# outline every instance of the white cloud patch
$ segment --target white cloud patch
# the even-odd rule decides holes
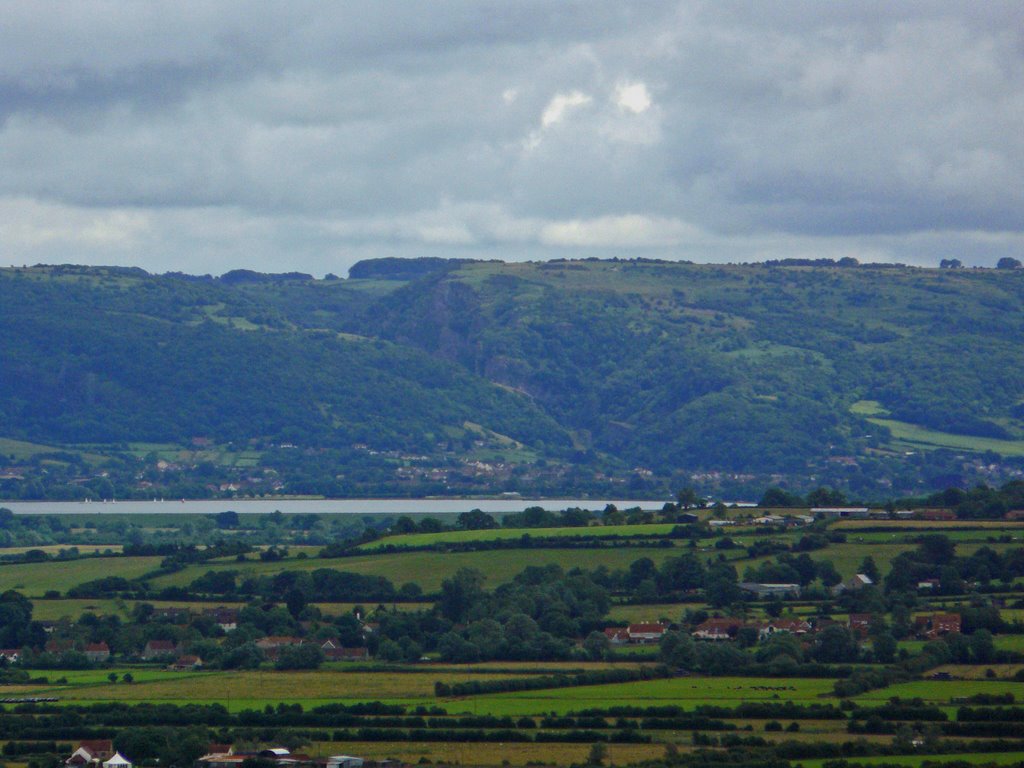
[[[554,222],[544,225],[541,231],[541,242],[548,245],[563,246],[614,248],[655,248],[676,246],[700,236],[698,230],[690,225],[678,220],[653,217],[636,214],[622,215]]]
[[[78,248],[122,251],[138,247],[150,229],[150,218],[145,212],[134,210],[110,209],[86,209],[41,202],[32,199],[7,197],[0,199],[0,243],[8,253],[17,253],[52,247],[65,248],[72,254]]]
[[[549,128],[562,122],[568,114],[574,110],[587,105],[593,101],[592,97],[580,91],[576,90],[565,94],[558,94],[551,99],[544,111],[541,118],[541,124],[543,128]]]
[[[621,84],[616,87],[614,97],[615,103],[620,109],[638,115],[647,111],[651,106],[652,100],[645,84],[639,81],[639,83]]]

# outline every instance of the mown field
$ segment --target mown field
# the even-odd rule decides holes
[[[455,699],[441,699],[442,705],[451,712],[518,716],[552,712],[561,714],[584,709],[617,706],[650,706],[673,705],[692,710],[703,703],[733,707],[745,701],[794,701],[807,704],[817,702],[832,691],[833,680],[796,678],[688,677],[568,688],[481,695]]]
[[[389,578],[396,586],[409,582],[417,583],[426,591],[439,590],[442,581],[463,567],[481,570],[487,575],[487,586],[493,587],[510,580],[528,566],[558,565],[568,570],[585,562],[588,569],[603,565],[613,569],[625,569],[636,559],[647,557],[658,563],[671,556],[680,554],[683,549],[650,547],[627,547],[589,550],[567,549],[515,549],[511,550],[449,553],[429,551],[419,552],[370,554],[343,558],[328,558],[288,559],[272,562],[254,561],[192,565],[181,571],[154,579],[151,583],[157,588],[172,586],[186,586],[208,570],[236,570],[243,576],[272,575],[287,570],[311,571],[325,568]]]
[[[84,582],[114,575],[130,579],[139,577],[158,568],[162,557],[135,556],[111,558],[85,558],[59,563],[46,562],[34,563],[0,563],[0,591],[16,590],[31,598],[43,596],[47,591],[55,590],[64,593],[70,588]]]
[[[999,765],[1009,765],[1024,761],[1024,750],[1013,752],[987,753],[924,754],[863,757],[853,758],[848,761],[852,764],[874,765],[885,764],[905,766],[909,768],[915,768],[926,763],[951,763],[960,762],[976,765],[992,764]],[[803,766],[803,768],[822,768],[828,760],[801,760],[792,762],[793,766]]]
[[[1001,680],[920,680],[893,685],[864,693],[854,698],[857,703],[876,705],[894,697],[905,699],[919,698],[927,702],[937,704],[951,704],[955,698],[969,697],[980,694],[999,695],[1009,693],[1014,695],[1017,701],[1024,700],[1024,683]]]
[[[527,536],[533,539],[556,538],[562,537],[589,538],[664,536],[670,533],[677,525],[669,522],[633,525],[573,527],[530,528],[495,529],[491,530],[467,530],[394,535],[360,545],[358,549],[372,551],[391,545],[406,547],[432,546],[436,544],[514,540]]]
[[[38,686],[18,686],[21,692],[44,696],[55,696],[68,703],[120,701],[127,702],[220,703],[232,710],[260,707],[269,702],[300,703],[307,707],[333,702],[384,701],[413,705],[437,703],[433,697],[435,682],[454,683],[505,678],[518,675],[477,670],[454,672],[447,670],[425,670],[421,672],[393,672],[385,670],[326,668],[315,671],[244,671],[174,672],[159,670],[140,670],[127,667],[117,670],[92,670],[76,673],[69,671],[41,671],[34,674],[46,675],[52,682]],[[107,677],[110,671],[123,673],[129,670],[136,679],[134,683],[110,682]],[[67,684],[54,684],[60,678],[67,678]]]

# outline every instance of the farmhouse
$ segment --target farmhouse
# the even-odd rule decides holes
[[[369,659],[369,652],[367,648],[363,647],[343,647],[338,639],[329,639],[324,641],[320,646],[326,660],[345,661],[361,661]]]
[[[714,641],[734,639],[738,631],[743,625],[742,620],[731,618],[710,618],[698,625],[691,634],[694,639]]]
[[[640,623],[628,625],[626,631],[630,643],[637,644],[647,644],[659,642],[667,630],[667,627],[659,623]]]
[[[612,627],[603,630],[604,634],[608,639],[611,645],[624,645],[629,643],[629,635],[627,629]]]
[[[113,744],[111,740],[88,740],[81,742],[71,756],[64,761],[65,765],[74,768],[80,768],[84,766],[99,766],[114,755]]]
[[[184,655],[177,658],[169,668],[175,671],[187,671],[196,670],[202,667],[203,663],[200,657],[193,655]]]
[[[211,618],[224,632],[229,632],[237,629],[238,617],[238,610],[233,608],[218,607],[211,609],[205,609],[202,614]]]
[[[873,620],[872,614],[868,613],[852,613],[849,615],[848,626],[852,633],[861,637],[865,637],[868,633]]]
[[[86,644],[84,648],[84,654],[91,662],[100,662],[107,661],[111,655],[109,645],[105,642]]]
[[[933,639],[951,633],[957,633],[961,632],[962,620],[960,614],[948,613],[915,617],[914,624],[915,632],[920,638]]]
[[[169,656],[174,656],[177,652],[177,646],[173,641],[167,640],[149,640],[141,653],[141,658],[147,660],[151,660]]]
[[[771,621],[763,624],[758,629],[758,635],[759,639],[764,639],[778,633],[785,633],[797,635],[803,635],[811,633],[814,629],[808,621],[800,619],[775,619]]]
[[[15,663],[20,660],[20,649],[0,649],[0,660],[3,660],[9,663]]]

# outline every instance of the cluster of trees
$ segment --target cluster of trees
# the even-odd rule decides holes
[[[899,555],[893,560],[891,569],[884,581],[886,594],[891,596],[896,593],[916,593],[919,582],[937,578],[938,584],[935,590],[938,594],[963,594],[971,583],[986,585],[993,581],[1012,582],[1015,578],[1024,575],[1024,548],[1016,547],[1001,553],[988,546],[983,546],[968,556],[957,556],[955,542],[940,534],[921,535],[916,549]]]
[[[932,506],[939,506],[952,509],[959,519],[1002,519],[1008,511],[1024,509],[1024,481],[1014,480],[994,489],[982,483],[966,490],[957,487],[953,487],[926,497],[925,504]]]

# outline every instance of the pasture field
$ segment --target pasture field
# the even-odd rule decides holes
[[[59,563],[44,562],[36,563],[10,563],[0,564],[0,592],[13,589],[31,598],[40,597],[50,590],[63,592],[72,587],[85,582],[113,575],[131,579],[141,576],[158,568],[162,558],[158,556],[133,556],[112,558],[87,558]]]
[[[848,758],[848,763],[865,765],[892,764],[916,768],[924,763],[961,762],[977,765],[993,764],[1000,765],[1009,765],[1024,761],[1024,751],[1016,752],[984,753],[961,753],[877,756]],[[822,768],[828,760],[820,759],[802,760],[790,762],[794,767],[799,766],[806,768]]]
[[[899,554],[915,549],[916,545],[905,543],[876,543],[869,545],[857,542],[847,541],[846,543],[834,544],[825,549],[810,553],[815,560],[826,559],[832,561],[839,573],[845,578],[855,575],[861,563],[867,555],[871,555],[881,573],[885,575],[890,569],[892,561]],[[763,563],[775,561],[776,555],[772,555],[751,559],[745,559],[736,563],[741,577],[743,569],[748,565],[756,567]]]
[[[109,675],[116,674],[119,680],[128,672],[134,679],[133,684],[119,683],[117,685],[138,685],[151,682],[171,680],[178,680],[184,677],[202,674],[190,672],[176,672],[144,665],[122,665],[108,668],[77,670],[28,670],[32,678],[47,677],[50,682],[44,686],[35,685],[34,689],[39,690],[46,687],[65,687],[110,686]],[[31,690],[34,686],[22,686]],[[58,680],[66,681],[59,684]]]
[[[107,670],[84,671],[74,676],[70,671],[43,672],[52,682],[39,686],[20,686],[24,691],[43,696],[58,696],[62,702],[75,703],[119,701],[127,702],[220,703],[231,709],[262,706],[269,702],[301,703],[307,707],[335,701],[386,701],[410,704],[434,704],[434,685],[436,681],[453,683],[524,676],[480,671],[425,670],[421,672],[404,672],[326,667],[317,671],[246,671],[176,672],[153,670],[146,673],[128,668],[113,671],[131,671],[137,682],[129,684],[123,682],[111,683],[106,679]],[[61,676],[68,679],[67,685],[52,683]]]
[[[982,437],[949,433],[930,429],[906,422],[891,419],[867,418],[870,423],[887,428],[891,433],[894,445],[928,449],[945,448],[977,452],[993,451],[1004,456],[1024,456],[1024,441]]]
[[[229,602],[202,602],[149,600],[141,601],[116,599],[71,599],[66,598],[53,600],[37,600],[33,602],[34,607],[33,619],[47,621],[55,621],[63,618],[76,619],[86,612],[94,613],[99,616],[117,616],[124,618],[129,617],[138,602],[145,602],[152,605],[157,609],[168,608],[186,608],[198,613],[204,609],[216,607],[241,607],[245,603]],[[338,607],[346,604],[329,604],[335,613],[343,612]]]
[[[1008,650],[1024,652],[1024,635],[1017,635],[1001,634],[993,637],[995,648],[999,650]]]
[[[76,448],[67,448],[35,443],[8,438],[0,437],[0,457],[12,457],[18,461],[24,461],[40,454],[50,454],[60,452],[79,454],[87,462],[93,465],[107,461],[107,457],[94,453],[84,453]]]
[[[703,603],[667,603],[663,604],[620,604],[611,606],[608,616],[609,620],[616,621],[627,621],[631,623],[636,623],[650,621],[656,621],[662,618],[666,618],[677,622],[687,608],[694,611],[708,607]]]
[[[1019,531],[1024,528],[1024,522],[1018,521],[984,520],[962,521],[958,520],[942,521],[912,520],[862,520],[843,519],[832,522],[830,529],[845,531],[863,529],[880,528],[891,529],[895,531],[906,530],[919,534],[923,530],[931,530],[951,536],[955,532],[968,530]]]
[[[399,759],[413,766],[422,758],[446,765],[510,765],[516,766],[585,764],[590,744],[572,743],[519,743],[371,742],[318,742],[317,746],[320,754],[352,754],[378,760],[389,758]],[[659,758],[664,755],[665,747],[663,743],[645,744],[608,744],[608,758],[613,765],[622,765]],[[689,733],[680,736],[685,740],[678,748],[682,753],[689,749]]]
[[[325,568],[389,578],[396,586],[409,582],[417,583],[427,592],[440,590],[441,582],[463,567],[481,570],[488,576],[486,587],[490,588],[509,581],[526,567],[556,564],[568,570],[585,562],[589,569],[603,564],[612,569],[626,569],[633,561],[647,556],[657,564],[672,556],[677,556],[685,551],[681,548],[627,547],[586,550],[585,555],[578,549],[523,549],[494,552],[462,552],[448,553],[428,551],[371,554],[342,558],[326,558],[288,559],[272,562],[254,561],[192,565],[179,572],[162,576],[152,580],[151,584],[158,589],[170,586],[186,586],[207,571],[237,570],[243,577],[260,575],[271,576],[286,570],[309,571]]]
[[[7,555],[19,555],[29,551],[42,551],[48,554],[54,555],[73,546],[77,548],[81,554],[92,554],[98,552],[104,552],[119,553],[123,550],[123,546],[119,544],[50,544],[46,545],[11,547],[0,548],[0,557]],[[63,563],[68,561],[60,561]]]
[[[1020,669],[1024,669],[1024,665],[1020,664],[961,665],[950,664],[936,667],[933,672],[947,672],[955,677],[971,680],[989,680],[988,671],[992,670],[998,679],[1012,679]]]
[[[415,547],[449,543],[458,543],[486,541],[513,540],[528,536],[532,539],[540,539],[558,537],[600,538],[605,537],[641,537],[648,536],[659,537],[668,535],[677,524],[673,523],[654,523],[634,525],[574,527],[530,528],[506,528],[487,530],[465,530],[436,533],[404,534],[390,536],[360,545],[359,550],[373,551],[389,545]]]
[[[990,694],[997,695],[1012,693],[1018,701],[1024,696],[1024,683],[1001,680],[922,680],[903,683],[867,692],[855,697],[855,702],[876,705],[896,696],[903,699],[920,698],[928,703],[943,704],[950,704],[954,698],[968,697],[979,694]]]
[[[563,714],[584,709],[617,706],[650,706],[673,705],[692,710],[703,703],[733,707],[745,701],[796,701],[804,704],[825,701],[823,697],[831,693],[834,680],[821,679],[781,678],[699,677],[690,677],[541,690],[479,695],[460,698],[444,698],[437,701],[451,713],[459,713],[521,716],[551,713]]]

